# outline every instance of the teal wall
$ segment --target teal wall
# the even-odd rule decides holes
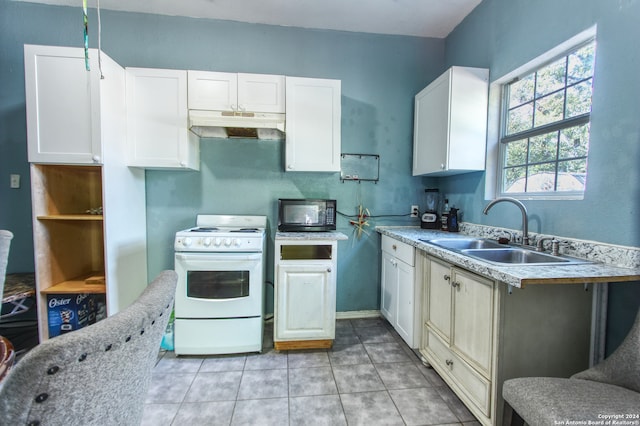
[[[123,66],[265,73],[338,79],[342,81],[342,153],[380,154],[380,180],[378,184],[341,182],[337,173],[283,173],[283,143],[271,141],[206,139],[201,141],[201,172],[146,171],[149,276],[155,276],[160,270],[173,267],[173,237],[177,230],[193,226],[197,213],[269,215],[271,249],[277,221],[276,202],[278,198],[320,197],[337,199],[339,211],[354,215],[360,202],[375,215],[408,214],[410,205],[420,203],[424,179],[411,177],[413,95],[444,70],[444,40],[302,29],[153,15],[102,11],[102,50]],[[23,61],[22,45],[26,43],[82,46],[82,8],[56,7],[0,0],[0,51],[3,55],[0,70],[0,110],[3,183],[10,173],[22,173],[23,185],[20,190],[9,190],[7,185],[0,185],[2,204],[0,225],[16,231],[10,264],[12,271],[34,270],[25,127]],[[342,311],[379,309],[379,236],[371,230],[375,224],[418,224],[406,218],[382,218],[371,221],[370,234],[357,241],[353,236],[353,228],[341,217],[337,228],[351,238],[339,244],[337,310]],[[97,47],[95,15],[89,17],[91,47]],[[273,254],[269,252],[268,279],[273,277]]]
[[[275,202],[278,197],[330,197],[338,199],[339,210],[352,214],[360,201],[375,215],[407,213],[409,204],[422,203],[422,188],[438,186],[464,214],[466,221],[517,228],[521,224],[517,210],[495,207],[487,217],[480,213],[484,203],[484,172],[437,179],[411,178],[411,152],[413,96],[450,65],[489,67],[494,80],[591,25],[598,24],[598,47],[587,190],[584,201],[526,201],[532,217],[531,231],[636,246],[640,245],[640,181],[638,161],[640,157],[640,93],[636,79],[640,72],[640,50],[634,45],[640,34],[640,1],[569,0],[565,1],[484,0],[446,40],[313,30],[106,11],[102,12],[102,49],[123,66],[266,73],[342,79],[342,152],[381,155],[379,184],[340,182],[336,174],[282,172],[282,143],[273,142],[206,140],[201,141],[202,168],[200,172],[147,171],[148,258],[150,276],[173,265],[172,243],[174,231],[193,225],[196,213],[268,214],[271,248],[276,218]],[[0,228],[9,228],[15,233],[9,267],[12,272],[33,270],[31,212],[26,143],[22,44],[26,43],[77,46],[82,45],[80,8],[56,7],[0,0]],[[338,311],[379,309],[379,237],[373,232],[356,241],[345,218],[337,224],[351,239],[339,244]],[[615,347],[627,330],[640,302],[640,287],[637,283],[611,285],[609,347]],[[19,173],[23,179],[21,190],[8,189],[8,174]],[[90,47],[97,47],[95,14],[90,14]],[[416,224],[407,219],[375,219],[372,224]],[[268,278],[273,278],[272,256],[270,252]]]
[[[612,1],[592,0],[539,0],[534,2],[521,0],[484,0],[446,39],[445,64],[490,67],[492,82],[587,28],[597,24],[597,46],[587,187],[583,201],[525,201],[531,217],[530,231],[632,246],[640,246],[640,88],[637,81],[640,74],[640,51],[636,43],[640,36],[640,2],[629,0]],[[464,212],[464,219],[471,222],[505,226],[520,229],[520,213],[513,205],[492,209],[488,217],[483,215],[480,208],[484,203],[484,172],[440,180],[439,185]],[[640,286],[636,283],[610,285],[608,349],[615,348],[627,332],[640,305]]]

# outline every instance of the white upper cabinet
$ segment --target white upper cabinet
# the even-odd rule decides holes
[[[127,138],[129,155],[128,164],[136,167],[183,169],[199,170],[199,138],[188,130],[187,101],[187,71],[177,70],[134,68],[126,68]]]
[[[101,53],[103,72],[105,79],[101,81],[98,63],[98,52],[94,49],[89,50],[90,71],[86,71],[84,49],[65,47],[24,45],[28,154],[29,163],[103,164],[102,143],[102,128],[111,125],[103,115],[103,110],[111,108],[123,109],[124,105],[108,103],[119,99],[110,95],[106,89],[114,79],[119,81],[123,76],[124,70],[106,55]]]
[[[286,136],[285,171],[327,172],[340,172],[341,134],[341,80],[335,80],[292,77],[286,77]]]
[[[488,98],[488,77],[490,72],[486,69],[455,66],[448,70],[415,96],[413,170],[413,175],[449,175],[484,170],[486,142]]]
[[[285,77],[280,75],[253,74],[198,71],[188,71],[188,109],[219,111],[257,112],[272,113],[285,113]]]

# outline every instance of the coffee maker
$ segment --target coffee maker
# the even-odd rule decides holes
[[[421,229],[440,229],[440,222],[438,214],[440,202],[439,190],[433,188],[431,189],[425,189],[425,211],[421,217]]]

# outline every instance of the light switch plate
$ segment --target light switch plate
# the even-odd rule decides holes
[[[11,174],[10,177],[10,188],[20,188],[20,175],[18,174]]]

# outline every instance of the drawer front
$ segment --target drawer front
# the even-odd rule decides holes
[[[427,331],[427,351],[435,357],[440,365],[451,375],[465,394],[484,415],[491,418],[491,382],[486,379],[451,351],[447,345],[436,335],[429,328]]]
[[[393,255],[394,257],[411,266],[415,266],[415,248],[408,244],[404,243],[383,234],[382,239],[382,250]]]

